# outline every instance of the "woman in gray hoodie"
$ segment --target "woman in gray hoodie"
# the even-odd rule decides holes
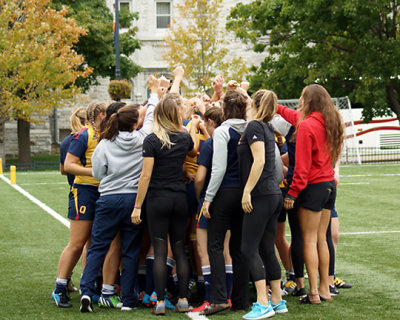
[[[101,139],[92,156],[93,170],[93,176],[100,180],[99,190],[100,197],[96,204],[96,213],[92,231],[92,244],[88,252],[86,267],[82,276],[80,285],[81,291],[81,312],[93,312],[91,297],[95,294],[94,282],[101,265],[111,243],[119,230],[122,244],[122,261],[123,267],[121,277],[122,301],[122,310],[129,311],[134,307],[138,299],[137,295],[134,290],[136,279],[141,242],[142,228],[132,224],[130,217],[136,197],[138,182],[142,168],[143,158],[141,153],[144,139],[152,132],[154,108],[158,102],[159,80],[150,75],[149,83],[151,94],[148,102],[146,114],[142,128],[137,130],[140,106],[136,105],[124,106],[111,116],[106,128],[101,134]],[[116,307],[118,302],[109,297],[102,297],[106,304]]]

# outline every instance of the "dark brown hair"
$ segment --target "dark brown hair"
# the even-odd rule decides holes
[[[246,112],[248,100],[248,97],[243,94],[239,92],[234,90],[229,90],[231,91],[227,91],[223,100],[223,105],[222,107],[224,115],[225,120],[233,118],[242,119],[246,119]]]
[[[326,147],[332,160],[332,165],[334,167],[339,157],[344,138],[344,127],[341,115],[335,106],[329,93],[323,86],[316,84],[311,85],[307,86],[303,89],[299,104],[301,116],[300,121],[304,119],[313,112],[318,112],[322,114],[325,122],[326,138]]]
[[[109,140],[114,141],[120,131],[124,131],[133,132],[133,125],[137,124],[139,113],[138,111],[141,106],[136,104],[134,105],[128,105],[121,108],[116,112],[112,114],[110,118],[105,125],[104,129],[100,135],[100,140],[105,139]]]
[[[204,120],[207,121],[210,119],[213,120],[217,127],[220,126],[223,121],[223,112],[221,108],[217,107],[210,107],[204,114]]]

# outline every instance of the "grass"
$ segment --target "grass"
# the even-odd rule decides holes
[[[300,305],[294,297],[286,297],[289,313],[285,315],[276,315],[278,319],[400,319],[400,310],[398,306],[400,299],[400,290],[397,283],[400,278],[400,238],[399,233],[359,234],[348,234],[358,232],[385,231],[400,231],[400,198],[398,194],[400,179],[400,165],[345,166],[341,167],[341,183],[338,189],[337,209],[339,214],[341,234],[336,264],[336,275],[353,284],[353,289],[342,290],[333,303],[324,303],[320,306]],[[54,283],[58,258],[68,240],[68,229],[0,179],[0,189],[2,200],[0,214],[0,319],[132,319],[155,319],[148,309],[141,309],[127,314],[116,310],[100,310],[96,307],[94,314],[80,314],[78,310],[79,302],[79,294],[72,294],[73,308],[61,310],[55,307],[50,298]],[[66,217],[68,188],[65,177],[54,172],[17,172],[17,184],[62,215]],[[224,320],[241,319],[242,313],[225,312],[212,318]],[[188,319],[186,315],[182,315],[169,312],[165,318]],[[75,285],[79,283],[80,271],[77,266],[73,278]]]

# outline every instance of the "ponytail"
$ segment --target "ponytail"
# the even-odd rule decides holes
[[[70,121],[71,133],[73,134],[77,132],[83,127],[85,126],[86,122],[86,107],[84,107],[80,106],[73,109],[70,116]]]
[[[133,126],[138,123],[139,114],[138,110],[140,106],[138,105],[129,105],[121,108],[115,113],[112,114],[109,119],[105,124],[104,129],[100,134],[100,140],[105,139],[112,141],[114,141],[118,135],[119,131],[123,131],[132,132],[133,130]]]

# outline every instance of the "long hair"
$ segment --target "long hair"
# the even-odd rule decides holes
[[[70,116],[70,121],[71,133],[73,134],[77,132],[83,127],[85,126],[87,120],[86,119],[86,107],[80,106],[73,109]]]
[[[182,132],[182,120],[179,111],[179,107],[182,102],[182,100],[179,95],[174,93],[170,93],[165,95],[162,99],[157,105],[154,112],[154,117],[153,130],[154,134],[158,137],[162,144],[162,148],[165,146],[170,149],[173,144],[170,139],[169,134]]]
[[[242,119],[246,119],[246,111],[247,107],[248,99],[245,95],[237,91],[233,90],[227,91],[223,100],[223,104],[222,108],[224,113],[224,118],[225,120],[233,118]]]
[[[256,115],[254,120],[260,121],[267,122],[271,121],[273,117],[277,110],[277,96],[273,91],[261,89],[256,92],[253,96],[254,105],[257,111]]]
[[[104,129],[100,134],[100,141],[103,139],[114,141],[120,131],[124,131],[133,132],[133,126],[137,123],[139,116],[138,108],[141,106],[137,105],[128,105],[121,108],[116,112],[112,114],[110,118],[106,123]]]
[[[97,130],[95,126],[95,121],[98,116],[102,113],[106,113],[106,108],[107,106],[105,102],[102,102],[94,101],[90,103],[89,104],[86,111],[87,111],[87,118],[88,124],[92,127],[95,132],[95,135],[94,137],[96,140],[97,136]]]
[[[110,104],[109,104],[107,108],[106,107],[105,117],[102,121],[100,127],[100,132],[101,132],[105,129],[106,125],[110,118],[112,114],[116,113],[116,112],[124,106],[127,104],[124,102],[114,102]]]
[[[313,112],[320,112],[323,116],[325,122],[326,140],[326,147],[332,160],[332,166],[335,165],[339,157],[344,138],[344,127],[342,118],[339,112],[335,106],[329,93],[322,85],[315,84],[304,87],[300,100],[300,112],[301,114],[300,121],[304,119]]]

